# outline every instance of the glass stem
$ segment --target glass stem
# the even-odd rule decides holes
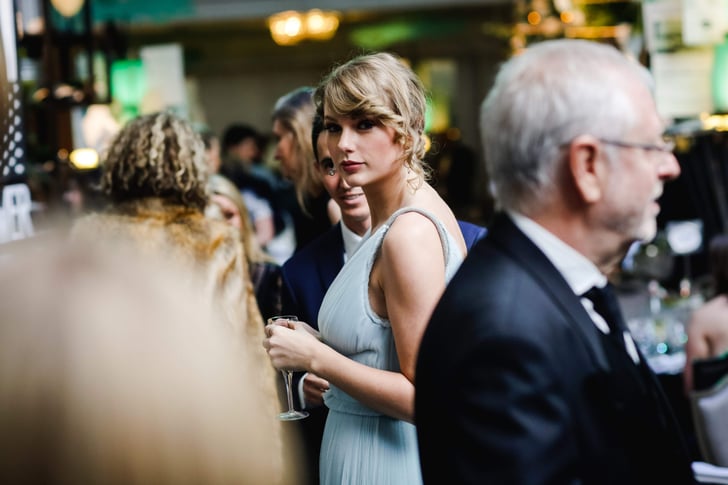
[[[285,371],[286,383],[286,387],[288,406],[289,411],[294,411],[293,401],[292,384],[292,371]]]

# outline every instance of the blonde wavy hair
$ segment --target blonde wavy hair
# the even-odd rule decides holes
[[[150,197],[157,197],[204,210],[207,203],[207,197],[205,189],[207,174],[204,144],[200,136],[189,122],[169,112],[160,112],[139,117],[129,122],[120,132],[111,143],[105,158],[101,183],[102,191],[116,203]]]
[[[365,118],[394,129],[395,133],[394,141],[402,146],[403,151],[402,162],[413,175],[408,181],[413,188],[417,188],[430,177],[430,168],[423,161],[426,151],[426,144],[424,136],[425,117],[427,104],[424,86],[415,73],[406,65],[402,59],[390,53],[383,52],[358,56],[332,70],[321,82],[314,95],[317,111],[322,118],[325,114],[356,119]]]

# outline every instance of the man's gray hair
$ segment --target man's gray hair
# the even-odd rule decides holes
[[[507,61],[496,76],[495,83],[481,107],[480,125],[486,165],[496,200],[500,208],[516,210],[527,214],[558,189],[556,178],[560,161],[564,159],[563,146],[579,135],[590,134],[599,137],[618,139],[637,123],[637,114],[628,94],[628,86],[643,83],[651,88],[646,70],[612,46],[584,40],[563,39],[543,42],[528,48],[522,54]]]

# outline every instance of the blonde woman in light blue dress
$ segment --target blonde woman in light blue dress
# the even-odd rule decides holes
[[[419,79],[401,60],[387,52],[360,56],[334,69],[316,90],[317,107],[325,122],[328,147],[337,170],[349,186],[361,186],[367,197],[372,217],[372,230],[345,264],[326,294],[318,316],[320,334],[303,322],[267,326],[264,344],[275,368],[302,370],[318,375],[330,384],[323,397],[330,410],[323,437],[320,465],[322,485],[362,484],[414,484],[422,483],[414,421],[414,373],[419,344],[432,312],[445,287],[465,256],[466,247],[455,216],[439,195],[427,182],[427,173],[422,160],[425,150],[423,135],[426,104],[424,90]]]

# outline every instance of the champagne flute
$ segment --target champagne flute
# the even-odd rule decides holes
[[[287,397],[288,410],[279,414],[278,419],[286,421],[297,420],[308,417],[308,413],[304,411],[298,411],[294,409],[293,400],[292,382],[293,372],[290,370],[281,370],[284,379]],[[296,315],[281,315],[279,316],[274,316],[268,319],[268,324],[286,325],[287,322],[294,321],[299,321]]]

